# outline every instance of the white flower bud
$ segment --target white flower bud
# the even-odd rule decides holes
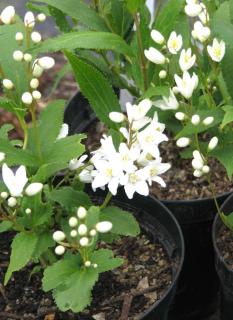
[[[55,60],[53,58],[49,57],[41,57],[43,58],[39,58],[38,61],[39,66],[40,66],[45,70],[47,70],[51,68],[55,65]]]
[[[96,230],[101,233],[105,233],[109,232],[112,228],[112,223],[108,221],[103,221],[96,224]]]
[[[46,19],[46,15],[42,13],[41,13],[37,15],[37,20],[40,22],[44,22]]]
[[[97,268],[99,266],[96,264],[97,263],[93,264],[93,268]]]
[[[207,126],[212,124],[214,121],[214,117],[210,116],[211,117],[207,117],[203,120],[203,124]]]
[[[76,217],[71,217],[69,220],[69,226],[73,228],[77,226],[78,225],[78,221]]]
[[[24,19],[24,21],[25,27],[29,28],[33,28],[35,25],[35,19],[34,14],[30,11],[29,11],[25,14]]]
[[[189,138],[185,137],[183,137],[179,138],[176,142],[176,145],[179,147],[183,148],[188,146],[190,143],[191,142]]]
[[[0,162],[1,162],[5,159],[5,155],[6,156],[4,152],[0,152]]]
[[[202,159],[196,158],[195,157],[192,161],[192,167],[196,170],[202,170],[204,164]]]
[[[217,87],[215,86],[213,86],[212,90],[213,88],[213,92],[216,92],[217,91]]]
[[[55,231],[53,234],[53,237],[54,241],[59,242],[63,241],[63,239],[64,241],[66,237],[64,232],[57,230],[59,231]]]
[[[31,210],[30,208],[27,208],[25,211],[26,214],[29,215],[30,215],[32,211]]]
[[[24,55],[24,61],[29,62],[33,61],[32,60],[32,55],[27,53],[25,54]]]
[[[84,263],[85,267],[89,268],[91,266],[91,262],[89,261],[85,261],[85,265]]]
[[[39,85],[39,83],[38,79],[34,78],[30,81],[30,87],[33,89],[37,89]]]
[[[14,51],[13,55],[13,59],[16,61],[22,61],[24,57],[24,55],[22,51],[18,50]]]
[[[167,74],[166,70],[161,70],[159,73],[159,78],[161,79],[165,79],[167,75]]]
[[[197,126],[200,122],[200,116],[196,114],[192,116],[191,121],[193,125]]]
[[[208,145],[208,150],[212,150],[215,149],[218,144],[218,138],[217,137],[213,137],[210,141]]]
[[[32,94],[33,98],[36,100],[40,100],[42,95],[41,94],[40,92],[36,90],[37,91],[33,91]]]
[[[34,63],[33,70],[32,75],[33,73],[33,76],[37,78],[41,76],[44,70],[43,68],[36,63]]]
[[[15,40],[21,42],[22,42],[24,38],[24,36],[22,32],[17,32],[15,36]]]
[[[179,94],[179,90],[177,86],[174,86],[172,89],[173,93],[175,94]]]
[[[30,184],[29,184],[27,188],[25,190],[26,195],[31,196],[33,196],[39,193],[43,188],[43,184],[41,183],[32,183]]]
[[[10,90],[14,88],[14,85],[12,81],[8,79],[3,79],[3,84],[4,88]]]
[[[26,92],[22,95],[22,99],[21,97],[23,103],[28,104],[26,105],[30,105],[31,104],[33,100],[32,96],[30,92]]]
[[[89,235],[93,237],[96,236],[97,233],[95,229],[91,229],[93,230],[90,230],[89,234],[91,234]]]
[[[70,236],[73,238],[77,237],[78,233],[77,230],[73,230],[70,232]]]
[[[80,236],[82,236],[86,235],[88,230],[86,225],[84,224],[80,224],[78,228],[78,232]]]
[[[110,120],[116,123],[120,123],[124,121],[125,117],[123,113],[117,112],[110,112],[109,115]]]
[[[55,254],[59,255],[63,255],[65,252],[65,247],[61,245],[60,245],[56,247],[55,250]]]
[[[1,21],[5,24],[11,24],[14,20],[15,12],[15,8],[12,6],[7,6],[1,13],[1,17],[0,15]]]
[[[206,174],[208,174],[210,171],[210,167],[208,165],[204,165],[202,169],[202,172]]]
[[[144,50],[144,53],[147,59],[156,64],[164,64],[166,62],[166,58],[165,57],[161,52],[156,49],[152,47],[150,47],[149,50]]]
[[[12,197],[11,196],[8,200],[8,206],[11,207],[15,207],[17,205],[17,201],[16,198]]]
[[[88,246],[89,242],[89,239],[86,237],[82,237],[79,242],[82,247],[84,247]]]
[[[79,219],[84,219],[85,218],[87,214],[87,210],[83,207],[79,207],[77,211],[77,215]]]
[[[193,174],[194,176],[198,178],[202,176],[203,174],[203,172],[199,170],[195,170]]]
[[[183,121],[185,118],[185,114],[182,112],[176,112],[175,114],[175,118],[180,121]]]
[[[0,196],[1,196],[2,199],[6,199],[8,197],[8,193],[6,192],[1,192]]]
[[[165,40],[163,36],[160,32],[156,30],[152,30],[151,33],[151,37],[156,43],[161,45],[163,44]]]
[[[41,42],[42,38],[40,33],[35,31],[33,33],[32,31],[31,38],[34,43],[38,43]]]

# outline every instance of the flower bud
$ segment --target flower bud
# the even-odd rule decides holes
[[[38,43],[41,42],[42,38],[40,33],[35,31],[33,33],[32,31],[31,38],[34,43]]]
[[[14,20],[15,12],[15,8],[12,6],[7,6],[1,13],[0,17],[2,22],[4,23],[2,24],[7,24],[7,25],[11,24]]]
[[[73,238],[77,237],[78,233],[77,230],[73,230],[70,232],[70,236]]]
[[[36,90],[37,91],[33,91],[32,94],[33,98],[36,100],[40,100],[41,98],[41,93],[40,92]]]
[[[84,263],[85,267],[90,267],[91,266],[91,262],[89,261],[85,261],[85,265]]]
[[[1,196],[2,199],[6,199],[8,197],[8,193],[6,192],[1,192],[0,196]]]
[[[63,255],[65,252],[65,247],[61,245],[60,245],[56,247],[55,250],[55,254],[59,255]]]
[[[176,145],[179,147],[183,148],[188,146],[190,143],[191,142],[189,138],[185,137],[183,137],[179,138],[176,142]]]
[[[110,120],[116,123],[120,123],[124,121],[125,117],[123,113],[117,112],[110,112],[109,115]]]
[[[147,59],[156,64],[165,64],[166,60],[165,56],[159,51],[156,49],[152,47],[150,47],[149,50],[145,50],[144,53]]]
[[[93,263],[93,268],[97,268],[98,266],[99,265],[95,263],[94,265]]]
[[[15,207],[17,205],[17,201],[16,198],[12,197],[11,196],[8,200],[8,206],[11,207]]]
[[[87,226],[84,224],[80,224],[78,228],[78,232],[80,236],[83,236],[87,234]]]
[[[23,60],[24,56],[23,52],[19,50],[15,50],[17,51],[14,51],[13,55],[13,59],[16,61],[20,61],[19,62]]]
[[[69,220],[69,226],[73,228],[77,226],[78,225],[78,221],[76,217],[71,217]]]
[[[25,27],[29,28],[33,28],[35,25],[35,19],[34,14],[30,11],[29,11],[25,14],[24,19],[24,21]]]
[[[39,85],[39,83],[38,79],[34,78],[30,81],[30,87],[33,89],[37,89]]]
[[[97,233],[95,229],[91,229],[93,230],[90,230],[89,234],[91,234],[89,235],[93,237],[96,236]]]
[[[165,79],[167,75],[167,74],[166,70],[161,70],[159,73],[159,78],[161,79]]]
[[[192,167],[196,170],[202,170],[204,164],[202,159],[196,158],[195,157],[192,161]]]
[[[10,90],[14,88],[14,85],[12,81],[8,79],[3,79],[3,84],[4,88]]]
[[[25,54],[24,55],[24,60],[27,62],[31,62],[32,60],[32,55],[27,53]]]
[[[6,156],[4,152],[0,152],[0,162],[1,162],[5,159],[5,155]]]
[[[176,119],[180,121],[183,121],[185,118],[185,114],[182,112],[176,112],[175,115]]]
[[[198,178],[202,176],[203,174],[203,172],[199,170],[195,170],[193,174],[194,176]]]
[[[214,117],[210,116],[211,117],[207,117],[203,120],[203,124],[207,126],[212,124],[214,121]]]
[[[43,188],[43,184],[41,183],[32,183],[30,184],[29,184],[27,188],[25,190],[26,195],[31,196],[33,196],[39,193]]]
[[[206,174],[210,172],[210,167],[208,165],[204,165],[202,169],[202,172]]]
[[[191,121],[193,125],[197,126],[200,122],[200,116],[196,114],[192,116]]]
[[[53,237],[54,241],[59,242],[63,241],[63,239],[64,241],[66,237],[64,232],[60,231],[56,231],[53,233]]]
[[[151,37],[156,43],[161,45],[163,44],[165,40],[163,36],[160,32],[156,30],[152,30],[151,33]]]
[[[22,32],[17,32],[15,36],[15,40],[19,42],[22,42],[24,38],[24,36]]]
[[[41,57],[43,58],[39,58],[38,61],[39,66],[40,66],[45,70],[47,70],[53,67],[55,63],[55,60],[53,58],[49,57]]]
[[[30,208],[27,208],[25,211],[25,213],[28,215],[32,213],[30,212],[32,212]]]
[[[175,94],[179,94],[179,90],[177,86],[174,86],[172,89],[173,93]]]
[[[30,105],[31,104],[33,100],[32,96],[30,92],[26,92],[22,95],[22,99],[21,97],[23,103],[28,104],[26,105]]]
[[[79,207],[77,211],[77,215],[79,219],[84,219],[85,218],[87,214],[87,210],[83,207]]]
[[[37,15],[37,20],[40,22],[44,22],[46,19],[46,15],[42,13],[41,13]]]
[[[96,230],[101,233],[105,233],[109,232],[112,228],[112,223],[108,221],[103,221],[96,224]]]
[[[89,242],[89,239],[86,237],[82,237],[79,242],[82,247],[84,247],[88,246]]]
[[[43,68],[36,63],[34,63],[32,75],[37,78],[41,76],[44,70]]]
[[[210,141],[208,145],[208,150],[212,150],[215,149],[218,144],[218,138],[217,137],[213,137]]]

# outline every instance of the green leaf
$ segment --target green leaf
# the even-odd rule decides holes
[[[8,282],[13,272],[18,271],[24,267],[32,258],[37,242],[38,239],[36,234],[22,233],[18,233],[15,237],[12,243],[12,250],[10,259],[10,263],[6,273],[4,281],[5,286]]]
[[[218,148],[211,153],[211,154],[219,160],[225,168],[227,172],[227,174],[230,180],[232,178],[233,170],[233,160],[232,162],[233,156],[233,145],[224,145],[226,146],[220,147]]]
[[[0,137],[1,139],[5,139],[8,140],[8,132],[12,130],[14,127],[12,124],[5,124],[1,126],[0,131]]]
[[[108,221],[112,222],[113,226],[111,232],[117,234],[125,236],[137,236],[140,232],[140,228],[138,223],[132,214],[121,209],[117,207],[106,207],[100,214],[100,221]]]
[[[133,16],[138,10],[140,6],[140,4],[144,1],[140,0],[126,0],[126,4],[128,9]]]
[[[225,224],[230,230],[233,230],[233,211],[232,213],[225,215],[226,214],[222,214],[222,217]]]
[[[53,190],[50,194],[50,199],[56,202],[67,208],[71,208],[75,207],[84,206],[85,208],[89,208],[92,204],[92,203],[89,197],[85,192],[81,191],[77,191],[73,189],[70,187],[65,187],[58,190]]]
[[[74,55],[70,53],[65,53],[72,67],[77,81],[80,87],[81,91],[84,95],[89,101],[91,106],[94,110],[98,118],[105,123],[111,128],[115,129],[119,127],[109,119],[109,113],[112,111],[116,111],[121,112],[121,108],[118,100],[113,90],[110,85],[106,79],[97,69],[78,58]]]
[[[62,33],[63,32],[70,32],[72,29],[68,22],[66,18],[66,15],[60,10],[52,6],[49,6],[49,12],[51,15],[55,20],[56,24]]]
[[[103,19],[96,12],[96,11],[91,8],[81,0],[43,0],[39,2],[46,3],[60,10],[66,14],[77,20],[84,25],[89,28],[94,30],[103,31],[109,31],[107,26]]]
[[[6,98],[2,97],[0,97],[0,108],[2,108],[9,112],[14,113],[15,108],[17,108],[17,106],[15,102]]]
[[[225,114],[223,120],[221,124],[221,128],[224,128],[225,126],[233,121],[233,106],[225,106],[221,108],[225,111]]]
[[[101,250],[94,251],[90,258],[90,260],[98,265],[97,270],[100,273],[106,272],[114,269],[118,267],[124,263],[124,260],[121,258],[115,258],[113,257],[113,253],[111,250],[107,249],[99,249]]]
[[[151,87],[144,93],[143,98],[152,98],[158,96],[163,96],[168,97],[169,95],[170,88],[167,86],[158,86],[156,87]]]
[[[42,165],[38,170],[34,176],[32,178],[32,182],[39,182],[43,183],[47,181],[50,177],[64,169],[67,168],[67,163],[55,162],[54,163],[46,164]]]
[[[0,224],[0,233],[6,232],[7,231],[11,229],[13,225],[13,223],[9,221],[2,221]]]
[[[39,236],[39,242],[38,240],[33,254],[33,259],[39,259],[43,253],[47,251],[48,249],[49,248],[54,246],[54,241],[52,237],[52,234],[49,230],[48,232],[40,233]]]

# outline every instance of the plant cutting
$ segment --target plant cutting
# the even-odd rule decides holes
[[[27,267],[32,276],[38,272],[43,272],[42,287],[45,292],[51,292],[58,308],[62,312],[71,311],[83,319],[88,316],[94,320],[104,310],[106,317],[151,319],[155,316],[165,320],[167,316],[183,260],[183,244],[180,229],[172,215],[158,202],[149,197],[149,187],[154,181],[164,187],[165,183],[160,175],[170,169],[170,163],[163,163],[160,153],[160,144],[168,139],[164,131],[166,126],[159,122],[158,116],[149,99],[142,99],[138,105],[127,104],[127,115],[118,111],[106,112],[105,117],[109,119],[110,127],[100,141],[100,147],[87,155],[83,143],[84,134],[69,135],[69,126],[63,122],[64,101],[53,101],[43,110],[37,120],[37,104],[42,95],[39,89],[41,75],[55,65],[53,57],[36,55],[33,51],[35,44],[42,41],[41,35],[35,30],[37,23],[45,21],[46,16],[41,13],[36,15],[30,11],[26,13],[23,22],[16,14],[13,6],[4,9],[0,16],[2,24],[1,29],[3,42],[7,40],[11,44],[0,54],[0,70],[4,95],[0,100],[0,106],[16,115],[24,134],[23,141],[9,139],[8,132],[12,128],[4,124],[0,130],[0,159],[2,178],[0,185],[0,233],[7,232],[12,238],[10,261],[4,277],[4,286],[9,285],[12,275]],[[101,194],[85,193],[84,188],[85,184],[91,184],[92,190],[105,189]],[[156,211],[153,217],[150,213],[156,202]],[[150,111],[154,114],[151,120],[146,114]],[[101,295],[98,290],[102,287],[106,290]],[[66,55],[72,58],[74,54],[67,51]],[[2,312],[3,316],[10,317],[9,313]],[[140,306],[134,303],[135,298],[140,302]],[[148,197],[141,209],[144,197]],[[141,265],[134,261],[139,258]]]

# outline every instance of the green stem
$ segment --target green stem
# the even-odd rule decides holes
[[[36,119],[35,108],[35,104],[33,103],[30,108],[31,115],[32,119],[32,121],[34,129],[35,145],[36,143],[37,152],[40,160],[42,163],[42,158],[41,149],[39,133]]]
[[[112,197],[112,196],[111,192],[107,192],[109,193],[107,194],[103,203],[100,207],[101,210],[105,209],[108,204],[110,201]]]

